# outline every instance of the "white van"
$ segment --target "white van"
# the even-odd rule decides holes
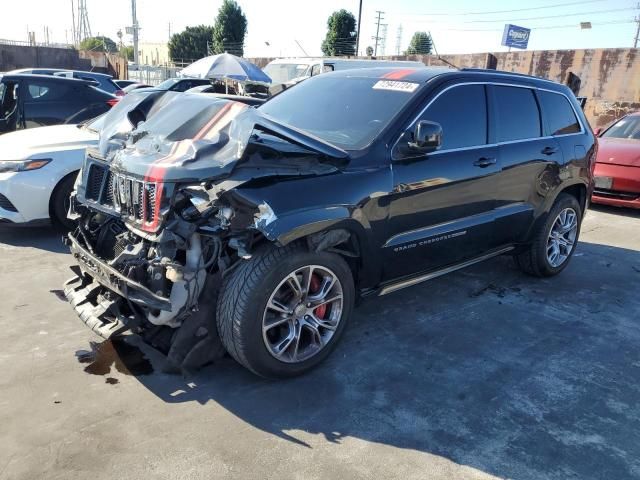
[[[384,67],[422,68],[426,66],[422,62],[416,61],[369,60],[363,59],[323,58],[283,58],[281,59],[275,59],[265,66],[263,70],[272,80],[273,84],[284,84],[291,85],[310,77],[329,71],[365,68]]]

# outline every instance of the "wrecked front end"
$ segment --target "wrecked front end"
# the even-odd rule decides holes
[[[65,295],[83,322],[104,339],[130,330],[143,336],[146,341],[167,354],[170,369],[194,369],[224,353],[216,331],[215,310],[217,294],[222,278],[241,261],[250,257],[257,244],[268,240],[263,229],[278,217],[267,202],[250,203],[238,190],[256,181],[272,181],[304,175],[323,175],[336,171],[335,161],[322,161],[330,157],[337,161],[340,151],[261,117],[251,108],[236,102],[218,101],[187,95],[172,100],[155,114],[141,118],[142,123],[125,135],[112,133],[111,138],[101,138],[100,148],[88,151],[71,205],[70,217],[77,219],[77,229],[68,236],[69,248],[78,265],[72,268],[77,275],[65,284]]]

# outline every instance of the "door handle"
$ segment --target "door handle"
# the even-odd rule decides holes
[[[558,148],[556,147],[546,146],[548,147],[543,148],[541,152],[542,154],[547,155],[552,155],[558,152]]]
[[[477,166],[481,168],[485,168],[491,165],[497,164],[496,163],[496,158],[492,157],[481,157],[472,164],[475,166]]]

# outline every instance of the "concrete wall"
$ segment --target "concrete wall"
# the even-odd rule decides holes
[[[496,68],[499,70],[533,75],[566,84],[570,72],[580,77],[581,85],[579,95],[588,97],[585,112],[593,127],[602,126],[629,111],[640,110],[640,49],[589,49],[583,50],[516,51],[492,53],[497,61]],[[488,53],[443,55],[444,59],[460,67],[483,68],[487,66]],[[377,57],[381,59],[412,60],[421,61],[427,65],[445,65],[434,56],[411,55],[409,56],[397,56]],[[271,59],[267,58],[249,59],[261,67],[268,63]]]
[[[36,47],[17,45],[10,45],[0,44],[0,71],[7,71],[19,68],[37,67],[46,68],[62,68],[84,70],[91,70],[91,62],[80,58],[77,51],[72,49],[43,47]]]

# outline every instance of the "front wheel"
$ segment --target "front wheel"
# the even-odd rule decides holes
[[[542,277],[552,276],[561,272],[568,264],[575,250],[579,236],[582,217],[582,211],[576,197],[562,192],[558,197],[545,220],[534,234],[531,245],[523,252],[515,256],[516,263],[521,270],[531,275]]]
[[[224,282],[220,294],[217,311],[218,330],[225,348],[237,361],[258,375],[273,378],[289,377],[301,374],[313,368],[327,357],[341,336],[352,312],[355,294],[352,274],[347,264],[339,255],[323,252],[308,252],[301,243],[280,248],[270,245],[258,252],[249,260],[241,264]]]
[[[67,217],[70,205],[70,197],[73,190],[77,174],[72,174],[63,178],[55,188],[52,194],[50,204],[50,213],[52,222],[56,228],[63,230],[71,230],[75,227],[75,222]]]

